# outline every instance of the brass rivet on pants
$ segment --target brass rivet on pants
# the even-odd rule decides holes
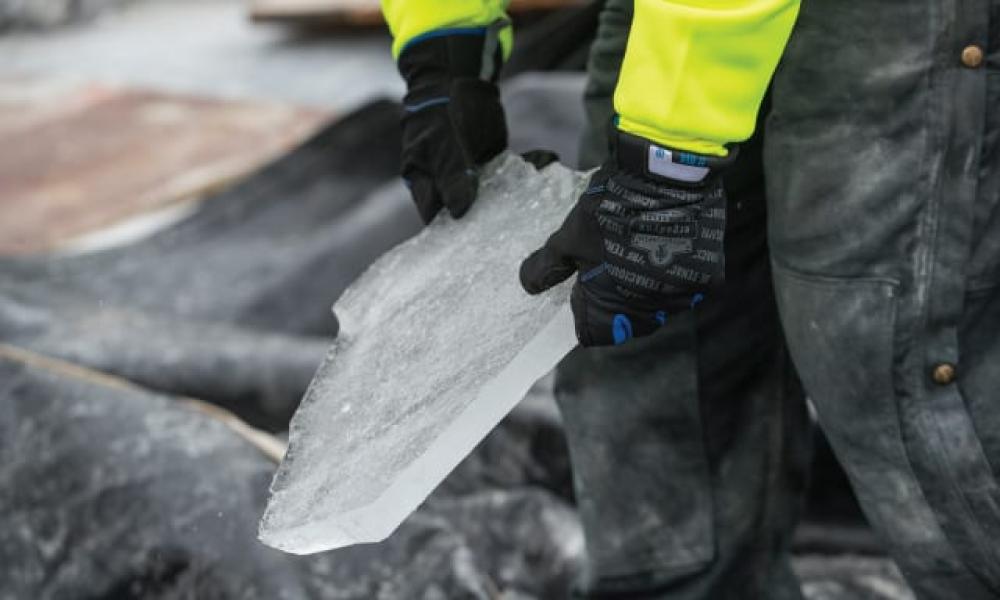
[[[934,382],[940,385],[947,385],[951,383],[955,380],[956,370],[954,365],[946,363],[938,364],[933,370],[932,375]]]
[[[977,68],[982,64],[984,56],[983,50],[978,45],[969,45],[962,50],[961,57],[961,61],[963,65],[969,68]]]

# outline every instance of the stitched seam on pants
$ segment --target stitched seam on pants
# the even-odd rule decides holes
[[[875,286],[883,286],[888,285],[894,288],[894,294],[902,286],[899,279],[883,276],[875,276],[861,275],[857,276],[837,275],[826,275],[809,272],[792,266],[779,258],[772,255],[772,265],[803,283],[812,287],[833,287],[845,284],[863,284]]]
[[[966,288],[966,293],[977,293],[991,290],[997,287],[1000,287],[1000,274],[993,274],[995,275],[973,277],[967,281]]]

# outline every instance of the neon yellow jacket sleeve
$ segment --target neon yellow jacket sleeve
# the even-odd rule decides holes
[[[381,0],[382,11],[393,37],[392,53],[397,59],[403,47],[412,40],[423,35],[440,30],[485,27],[500,20],[509,21],[505,11],[508,0]],[[512,31],[509,25],[501,30],[499,37],[505,58],[509,56],[512,46]]]
[[[635,0],[634,18],[614,99],[619,128],[661,144],[698,153],[723,156],[728,153],[723,144],[742,141],[752,136],[760,103],[786,44],[798,12],[799,0]]]

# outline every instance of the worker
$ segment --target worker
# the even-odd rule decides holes
[[[804,485],[810,430],[802,396],[781,338],[767,257],[760,135],[743,146],[726,175],[728,279],[699,303],[697,313],[685,309],[665,317],[656,335],[610,348],[578,348],[557,367],[555,393],[563,416],[572,459],[575,490],[586,540],[587,560],[579,591],[581,596],[664,597],[683,599],[750,597],[798,600],[802,593],[789,565],[788,547]],[[510,45],[509,31],[499,3],[490,8],[476,2],[458,6],[454,15],[438,13],[442,3],[408,1],[382,4],[394,35],[394,52],[408,85],[404,116],[404,176],[426,221],[443,208],[460,217],[475,198],[477,169],[506,146],[506,131],[494,81]],[[609,0],[604,7],[588,64],[587,109],[590,119],[581,152],[589,168],[607,159],[614,90],[631,24],[632,0]]]
[[[560,229],[521,265],[521,284],[534,294],[576,275],[571,300],[582,345],[609,347],[579,349],[559,369],[556,392],[566,423],[589,558],[580,596],[600,598],[800,598],[787,561],[787,542],[801,481],[802,404],[785,361],[766,278],[771,276],[790,354],[867,516],[919,598],[1000,598],[1000,415],[1000,80],[1000,1],[870,3],[854,0],[786,0],[637,0],[633,3],[608,1],[589,65],[590,108],[598,107],[609,82],[614,86],[610,152]],[[507,145],[495,80],[514,42],[502,1],[382,0],[406,88],[402,171],[425,220],[443,208],[460,218],[474,201],[479,168]],[[772,75],[773,96],[763,143],[769,226],[765,246],[762,198],[734,173],[753,160],[756,122]]]

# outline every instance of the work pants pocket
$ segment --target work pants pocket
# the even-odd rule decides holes
[[[592,592],[606,592],[644,587],[700,570],[715,557],[715,536],[710,471],[704,443],[699,401],[693,316],[689,313],[676,316],[660,333],[618,347],[575,350],[558,368],[556,382],[556,395],[565,424],[571,454],[575,488],[587,545],[588,569],[585,586]]]
[[[976,436],[946,439],[929,422],[935,415],[919,405],[925,395],[903,365],[914,333],[896,325],[899,286],[892,280],[875,278],[836,278],[807,275],[777,264],[774,268],[778,304],[789,347],[804,386],[817,411],[818,419],[848,475],[864,512],[921,598],[994,598],[984,577],[991,552],[981,544],[996,507],[991,491],[963,489],[955,476],[965,463],[954,455],[961,445],[976,446]],[[988,521],[977,524],[973,516],[978,510]],[[938,417],[947,420],[957,416],[943,411]]]

